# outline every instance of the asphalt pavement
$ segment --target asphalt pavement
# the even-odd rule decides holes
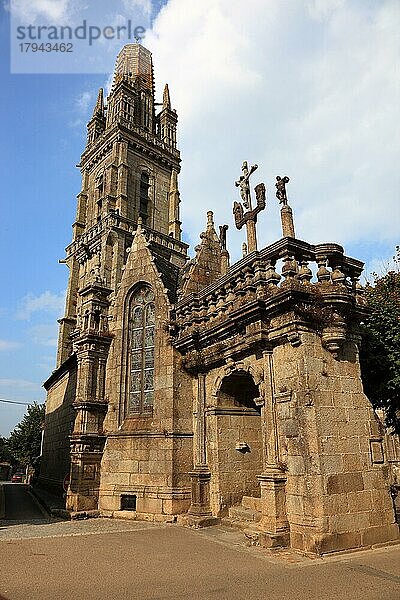
[[[195,531],[175,524],[160,524],[112,519],[91,519],[84,521],[32,520],[0,520],[0,599],[15,600],[259,600],[400,600],[400,545],[316,558],[307,557],[289,550],[275,551],[246,546],[242,532],[230,528],[218,526]]]
[[[30,492],[28,485],[16,483],[1,483],[0,488],[2,489],[4,500],[4,509],[5,513],[2,518],[8,521],[19,521],[42,520],[47,516]]]

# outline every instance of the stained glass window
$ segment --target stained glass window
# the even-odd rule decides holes
[[[128,415],[152,414],[154,396],[154,352],[155,318],[154,295],[150,287],[145,286],[138,289],[131,298],[129,321],[129,380]]]

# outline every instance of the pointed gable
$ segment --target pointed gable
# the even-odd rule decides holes
[[[186,266],[182,274],[181,281],[181,290],[180,294],[182,297],[194,292],[198,292],[203,288],[217,280],[222,274],[222,256],[223,252],[219,238],[215,230],[212,211],[207,211],[207,226],[205,231],[200,234],[201,242],[196,248],[196,255]]]

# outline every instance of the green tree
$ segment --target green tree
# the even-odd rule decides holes
[[[7,438],[0,437],[0,462],[7,462],[11,464],[15,464],[17,462],[9,447]]]
[[[381,276],[374,275],[374,282],[366,286],[366,298],[370,313],[364,324],[363,331],[363,340],[360,353],[361,370],[365,393],[369,398],[374,407],[385,409],[387,425],[393,428],[396,432],[400,434],[400,248],[397,246],[393,270],[388,270],[385,275]]]
[[[27,411],[20,423],[14,429],[11,433],[8,440],[8,447],[20,464],[24,465],[33,465],[34,459],[39,456],[40,452],[42,429],[45,413],[45,405],[39,405],[35,402],[27,407]]]

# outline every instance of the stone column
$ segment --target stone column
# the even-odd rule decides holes
[[[202,527],[217,524],[220,520],[213,516],[210,507],[210,491],[209,493],[211,474],[207,464],[205,430],[205,404],[206,400],[205,377],[205,373],[198,373],[198,385],[195,412],[194,413],[194,470],[190,472],[192,493],[191,504],[187,514],[182,517],[183,523],[193,527]]]
[[[279,452],[279,447],[274,395],[275,391],[273,361],[272,351],[265,351],[264,356],[265,390],[265,401],[262,420],[264,445],[263,464],[264,471],[258,478],[261,490],[261,506],[262,518],[258,525],[260,532],[258,537],[261,545],[265,547],[275,547],[286,546],[290,544],[289,531],[286,509],[286,495],[285,488],[287,477],[282,467],[282,463]]]
[[[257,250],[256,224],[254,219],[249,219],[246,224],[247,232],[247,250],[249,254],[252,252]]]
[[[227,250],[223,249],[222,251],[221,249],[221,276],[225,275],[228,273],[229,267],[229,260],[230,258],[229,253]]]
[[[294,226],[292,209],[288,205],[284,205],[281,209],[281,213],[282,233],[283,237],[288,237],[295,238],[295,231]]]
[[[118,177],[117,190],[116,207],[120,215],[127,218],[127,198],[128,176],[128,146],[126,142],[115,142],[115,152],[117,156]]]

